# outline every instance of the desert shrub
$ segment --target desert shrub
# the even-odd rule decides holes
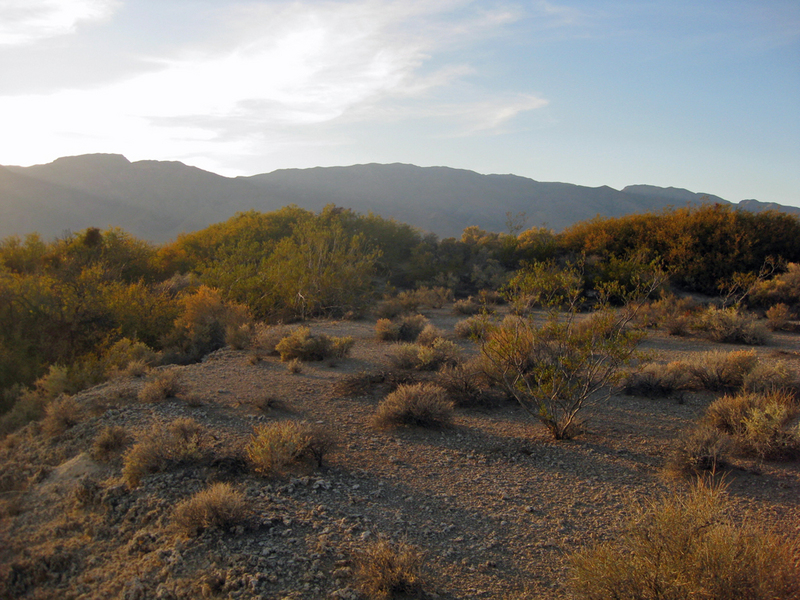
[[[158,362],[159,355],[143,342],[134,341],[127,338],[122,338],[116,342],[104,353],[103,358],[108,376],[126,375],[137,376]]]
[[[800,596],[800,573],[796,568],[798,544],[776,534],[763,532],[750,525],[737,522],[725,512],[727,503],[722,488],[697,483],[689,492],[661,499],[640,512],[630,522],[617,540],[599,545],[573,556],[571,585],[576,598],[588,600],[620,600],[702,598],[710,600],[727,600],[733,598],[763,599],[794,598]]]
[[[743,453],[766,459],[792,458],[800,453],[800,431],[790,426],[793,419],[798,412],[793,396],[779,391],[766,394],[747,392],[725,396],[717,400],[707,407],[703,421],[710,426],[731,436]]]
[[[453,291],[444,287],[438,286],[431,288],[423,286],[415,291],[420,306],[427,306],[436,309],[440,308],[446,303],[453,301]]]
[[[411,342],[415,341],[428,322],[427,318],[420,314],[416,315],[403,317],[398,320],[379,319],[376,324],[376,334],[379,339],[385,341],[400,341]]]
[[[126,446],[129,440],[127,432],[123,427],[117,426],[107,426],[96,436],[92,444],[91,455],[93,459],[100,461],[106,462],[110,460]]]
[[[230,347],[239,350],[245,349],[251,345],[254,332],[253,327],[251,323],[245,323],[241,324],[233,323],[225,326],[224,336],[225,344]]]
[[[466,299],[455,301],[452,309],[455,314],[464,315],[474,315],[481,312],[482,307],[481,303],[477,301],[471,296]]]
[[[287,362],[286,365],[287,371],[291,374],[298,374],[302,372],[303,365],[301,359],[295,358]]]
[[[417,548],[404,542],[393,544],[384,538],[370,544],[364,551],[356,555],[354,576],[359,590],[368,597],[378,600],[386,600],[399,597],[415,597],[421,593],[422,585],[421,574],[424,556]]]
[[[330,337],[324,334],[312,335],[308,327],[299,327],[277,344],[276,349],[279,353],[282,361],[286,362],[296,358],[302,361],[321,361],[331,357],[344,358],[348,354],[354,343],[353,337]]]
[[[309,460],[316,466],[321,466],[325,455],[329,452],[333,445],[333,438],[324,430],[306,422],[290,421],[286,420],[262,425],[257,427],[246,448],[247,455],[255,471],[265,475],[277,474],[296,464]]]
[[[418,311],[421,301],[421,296],[414,290],[404,290],[397,294],[397,300],[400,304],[404,313],[410,313]]]
[[[443,426],[449,424],[452,418],[453,404],[448,398],[445,390],[439,386],[427,383],[407,385],[401,386],[391,393],[379,404],[373,421],[376,426],[387,427],[406,425],[429,427]]]
[[[579,414],[586,406],[606,400],[625,377],[624,370],[631,362],[642,333],[628,327],[631,318],[624,312],[605,309],[578,321],[576,312],[569,312],[564,320],[556,312],[542,325],[520,318],[506,320],[492,332],[482,347],[482,353],[493,367],[490,372],[510,397],[515,398],[523,409],[547,427],[556,439],[572,438],[580,429]]]
[[[442,367],[436,375],[435,383],[445,390],[449,399],[458,407],[488,407],[495,406],[501,398],[491,390],[487,376],[482,367],[482,362],[478,359],[468,361]]]
[[[374,310],[375,313],[379,318],[392,319],[404,313],[405,309],[399,299],[395,297],[390,298],[385,298],[377,303]]]
[[[194,535],[207,529],[213,528],[220,529],[229,529],[245,520],[248,512],[244,494],[227,483],[216,483],[190,497],[180,502],[174,509],[173,519],[178,528],[188,535]]]
[[[425,326],[416,338],[417,343],[424,346],[432,346],[440,339],[444,339],[445,333],[440,329],[431,324],[426,324]]]
[[[684,365],[678,362],[672,362],[667,364],[659,363],[646,364],[643,368],[628,375],[625,380],[623,389],[626,394],[654,398],[659,398],[668,396],[679,390],[684,389],[689,385],[690,375]]]
[[[454,329],[455,335],[460,338],[467,338],[475,340],[484,340],[491,330],[492,325],[489,319],[486,315],[473,315],[456,323]]]
[[[45,415],[42,424],[44,433],[49,436],[54,436],[60,434],[79,423],[82,420],[84,411],[80,404],[73,398],[69,396],[61,396],[61,397],[49,403],[45,408]]]
[[[721,351],[709,351],[701,354],[692,360],[682,363],[691,375],[694,387],[711,391],[720,391],[734,389],[741,387],[747,374],[754,369],[759,361],[754,350],[738,350],[729,352]]]
[[[791,312],[788,306],[784,303],[779,303],[769,308],[766,312],[767,326],[771,331],[778,331],[785,328],[791,318]]]
[[[679,437],[677,445],[667,460],[666,468],[668,472],[681,476],[697,476],[707,472],[714,473],[726,466],[726,456],[730,449],[731,445],[729,438],[719,430],[704,423],[702,423],[686,431]]]
[[[179,464],[185,462],[197,462],[205,459],[208,434],[205,428],[190,418],[178,418],[166,428],[158,428],[144,436],[126,452],[123,458],[122,476],[129,488],[137,487],[144,476],[165,470],[172,464]]]
[[[450,341],[442,338],[437,338],[430,347],[417,344],[404,343],[393,346],[389,354],[389,362],[393,368],[398,369],[425,371],[433,371],[446,364],[455,364],[460,360],[461,352],[457,345]]]
[[[719,309],[715,307],[709,307],[698,316],[695,327],[705,334],[712,341],[723,343],[734,343],[750,345],[764,345],[768,340],[768,333],[763,324],[759,323],[753,315],[743,313],[735,308],[729,308]]]
[[[174,368],[161,371],[157,374],[141,388],[138,394],[138,399],[143,402],[152,403],[167,399],[176,397],[185,391],[185,386],[180,370]]]
[[[783,303],[791,306],[800,304],[800,263],[789,263],[786,267],[786,271],[768,280],[763,280],[758,282],[751,293],[750,302],[758,306],[771,306]]]
[[[279,343],[294,332],[295,328],[284,325],[267,325],[263,323],[257,323],[254,327],[254,331],[251,343],[254,349],[264,352],[269,355],[276,356],[280,354],[276,348]]]
[[[247,306],[224,299],[218,290],[202,285],[194,294],[184,296],[181,301],[182,314],[176,319],[172,333],[165,339],[165,346],[169,348],[167,355],[174,362],[189,362],[198,360],[207,354],[223,347],[226,343],[226,331],[232,331],[252,322],[252,317]]]
[[[334,383],[333,390],[334,394],[339,397],[347,397],[362,396],[370,394],[376,385],[381,384],[384,380],[383,373],[360,372],[346,375]]]
[[[697,303],[692,298],[678,298],[672,294],[665,294],[657,300],[646,303],[638,308],[636,321],[641,326],[665,329],[671,335],[682,336],[687,334],[693,322],[698,309]]]
[[[742,384],[742,390],[750,392],[766,393],[780,390],[797,394],[800,384],[793,372],[784,361],[777,360],[768,362],[760,361],[755,365],[755,367],[745,374]]]

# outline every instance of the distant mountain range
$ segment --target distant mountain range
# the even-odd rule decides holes
[[[121,155],[97,154],[61,158],[51,163],[28,167],[0,166],[0,237],[37,231],[48,238],[90,227],[118,226],[140,238],[161,242],[230,218],[237,212],[253,209],[266,212],[291,204],[316,211],[331,203],[363,213],[372,212],[445,237],[459,236],[465,227],[475,225],[490,231],[507,231],[507,214],[526,214],[526,227],[544,225],[557,230],[598,215],[612,217],[701,202],[729,203],[719,197],[677,189],[634,184],[619,191],[606,186],[594,188],[564,183],[546,183],[513,175],[482,175],[471,171],[442,167],[425,168],[403,164],[372,164],[341,167],[279,170],[249,177],[228,178],[177,162],[155,161],[131,162]],[[737,206],[753,211],[772,209],[800,215],[800,208],[743,199]]]

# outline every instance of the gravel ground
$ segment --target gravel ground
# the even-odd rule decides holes
[[[79,424],[50,439],[34,424],[4,440],[0,451],[3,480],[0,562],[7,595],[17,598],[123,598],[127,600],[194,598],[359,598],[353,576],[354,559],[377,538],[408,542],[424,553],[423,598],[566,598],[570,554],[593,543],[613,539],[636,506],[684,484],[664,476],[663,466],[679,435],[698,417],[713,396],[696,393],[658,400],[618,395],[592,413],[587,433],[570,442],[555,442],[519,408],[508,404],[492,409],[458,410],[451,428],[377,430],[370,421],[385,388],[357,397],[338,397],[334,384],[348,374],[385,369],[391,345],[374,338],[374,319],[355,322],[311,322],[312,331],[356,338],[350,357],[334,362],[307,363],[294,375],[274,356],[252,364],[251,352],[224,348],[198,364],[178,368],[188,389],[178,398],[147,405],[135,400],[143,379],[121,378],[76,395],[87,415]],[[99,463],[88,455],[94,438],[108,425],[123,426],[134,441],[181,417],[191,417],[209,431],[202,459],[175,464],[147,476],[132,490],[123,482],[121,458]],[[735,514],[800,535],[800,468],[797,463],[765,463],[737,458],[726,479]],[[241,457],[255,425],[281,419],[305,419],[330,431],[338,441],[321,468],[302,467],[279,477],[265,478],[251,472]],[[230,482],[246,496],[248,517],[230,530],[209,529],[189,537],[174,524],[174,505],[216,481]],[[681,358],[716,347],[707,341],[651,335],[644,345],[662,360]],[[779,334],[757,352],[767,359],[782,358],[799,368],[797,335]],[[449,333],[458,319],[445,309],[425,311],[432,323]],[[470,342],[459,342],[466,353],[478,351]]]

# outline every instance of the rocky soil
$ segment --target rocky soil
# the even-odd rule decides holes
[[[587,433],[570,442],[555,442],[517,406],[506,404],[490,409],[458,409],[453,426],[442,429],[403,428],[385,431],[371,426],[371,417],[387,389],[378,386],[361,396],[343,397],[335,392],[336,382],[353,373],[385,370],[391,344],[375,340],[373,320],[353,322],[313,322],[311,332],[353,336],[357,341],[348,359],[306,364],[294,375],[275,356],[254,362],[249,351],[225,348],[200,363],[180,368],[187,390],[178,398],[146,405],[135,398],[145,379],[130,377],[116,379],[75,396],[86,413],[78,425],[49,438],[36,423],[1,442],[2,519],[0,523],[0,569],[8,598],[122,598],[127,600],[195,598],[360,598],[352,573],[355,558],[377,538],[406,541],[424,552],[425,598],[545,599],[566,597],[570,554],[593,543],[613,538],[635,507],[686,483],[665,477],[663,466],[682,432],[690,426],[713,396],[694,392],[658,400],[619,395],[592,412]],[[106,462],[91,459],[92,441],[109,425],[122,426],[132,442],[180,417],[191,417],[209,431],[202,458],[173,464],[130,489],[122,477],[122,453]],[[737,459],[725,475],[735,514],[800,536],[800,465]],[[306,419],[332,432],[338,443],[321,468],[306,467],[268,479],[251,472],[242,451],[257,424],[280,419]],[[230,530],[208,529],[192,537],[175,526],[174,505],[216,481],[232,482],[247,498],[248,518]],[[660,357],[678,358],[719,346],[697,339],[673,338],[652,333],[644,345]],[[757,352],[770,360],[779,357],[800,370],[798,335],[780,333]],[[458,317],[445,309],[424,311],[435,325],[451,334]],[[459,341],[466,353],[478,352],[473,343]]]

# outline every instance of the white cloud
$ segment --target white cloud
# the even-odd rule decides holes
[[[121,4],[121,0],[0,0],[0,45],[18,45],[31,43],[41,39],[72,33],[76,30],[78,24],[82,22],[99,21],[108,18]]]
[[[157,69],[120,82],[85,90],[65,90],[54,94],[0,97],[0,126],[6,140],[25,140],[12,149],[0,150],[0,164],[33,162],[43,146],[54,156],[103,151],[123,152],[131,158],[180,158],[189,156],[242,155],[270,152],[265,146],[294,133],[313,144],[331,143],[322,139],[312,140],[309,131],[333,122],[379,122],[393,114],[397,118],[434,117],[451,121],[455,135],[465,135],[502,126],[519,113],[541,107],[546,101],[528,95],[483,99],[435,99],[430,97],[475,72],[471,66],[444,61],[431,69],[432,57],[447,47],[470,44],[482,36],[495,35],[517,15],[502,6],[495,11],[475,7],[467,0],[422,1],[358,0],[353,2],[259,3],[236,9],[221,20],[219,38],[181,51],[176,57],[153,59]],[[100,15],[109,2],[73,2],[72,27],[80,5],[85,9],[81,15]]]

